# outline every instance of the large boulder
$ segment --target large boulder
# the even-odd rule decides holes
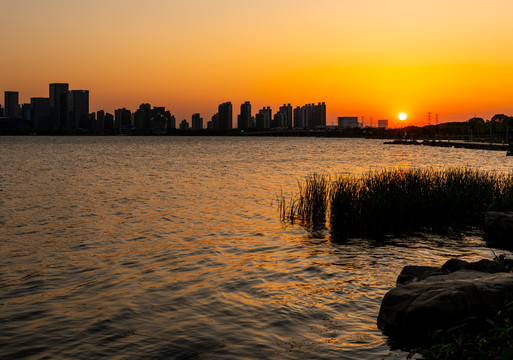
[[[383,298],[377,322],[379,327],[387,334],[392,336],[397,335],[404,337],[418,337],[429,333],[437,329],[445,328],[462,323],[468,317],[484,316],[495,307],[503,306],[506,300],[513,298],[513,274],[509,272],[498,262],[487,260],[471,263],[452,259],[440,268],[424,267],[424,273],[420,269],[415,275],[418,281],[409,280],[404,285],[399,282],[401,274],[398,279],[398,286],[387,293]],[[407,267],[402,273],[412,273],[412,267]],[[401,281],[404,282],[404,275]]]
[[[509,250],[513,249],[513,212],[486,212],[485,216],[483,229],[485,233],[485,239],[488,245],[499,248]]]

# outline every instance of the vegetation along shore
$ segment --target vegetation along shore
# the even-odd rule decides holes
[[[324,173],[313,173],[298,183],[298,191],[288,199],[284,196],[280,197],[279,208],[282,221],[299,224],[312,229],[324,227],[328,221],[334,237],[367,237],[378,238],[391,234],[398,234],[416,231],[447,231],[453,229],[482,226],[485,211],[513,211],[513,173],[503,174],[463,167],[442,170],[432,169],[387,169],[356,175],[332,175]]]

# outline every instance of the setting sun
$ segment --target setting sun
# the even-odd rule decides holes
[[[407,114],[405,113],[400,113],[398,116],[399,120],[403,121],[407,119]]]

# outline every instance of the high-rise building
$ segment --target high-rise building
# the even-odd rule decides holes
[[[232,129],[232,123],[233,119],[232,110],[232,106],[231,102],[227,102],[220,104],[218,108],[218,117],[217,128],[215,129],[222,130]]]
[[[118,128],[124,127],[128,127],[132,126],[132,116],[131,111],[125,108],[121,108],[123,109],[116,109],[114,114],[115,120],[115,127]]]
[[[68,118],[67,103],[68,94],[69,88],[69,84],[65,83],[53,83],[49,85],[50,106],[50,110],[52,125],[56,127],[66,128],[69,127],[67,123]]]
[[[210,129],[218,129],[219,127],[218,123],[219,121],[219,115],[220,114],[216,113],[211,117],[211,122],[210,120],[207,124],[207,128]]]
[[[5,111],[5,117],[7,117],[11,119],[19,119],[20,115],[19,110],[20,112],[19,99],[19,93],[15,91],[5,91],[4,95],[5,103],[4,101]]]
[[[172,130],[176,129],[176,119],[174,115],[170,115],[168,118],[168,124],[167,126],[168,132]]]
[[[302,115],[303,113],[302,108],[299,106],[298,106],[294,109],[293,113],[294,119],[294,128],[305,128],[305,122]]]
[[[50,108],[50,99],[43,97],[33,97],[30,104],[31,114],[31,122],[35,128],[47,128],[52,127],[51,115]]]
[[[284,116],[284,123],[276,127],[280,127],[287,128],[291,129],[293,125],[293,110],[291,104],[289,103],[290,104],[285,104],[279,108],[279,112],[283,114],[279,116]]]
[[[240,114],[238,117],[238,129],[247,129],[251,127],[251,103],[248,101],[244,102],[246,103],[241,104],[240,110]]]
[[[90,128],[89,119],[89,90],[72,90],[67,93],[68,126],[70,128],[77,128],[88,129]]]
[[[266,129],[271,127],[272,113],[272,111],[270,107],[265,107],[261,109],[260,109],[258,114],[256,114],[256,126],[257,128]]]
[[[134,114],[134,124],[135,128],[140,129],[151,129],[151,122],[152,116],[151,105],[147,103],[143,103],[145,104],[141,104]]]
[[[0,105],[0,117],[4,117],[4,110],[1,104]]]
[[[310,124],[310,128],[317,128],[326,127],[326,106],[324,102],[320,103],[316,104],[318,105],[312,104],[311,105],[311,111],[312,109]]]
[[[98,130],[96,118],[96,114],[97,113],[93,112],[89,114],[89,119],[90,129],[96,132]]]
[[[203,118],[201,118],[199,113],[196,113],[192,115],[192,130],[202,130],[203,128]]]
[[[20,112],[21,116],[15,122],[17,127],[26,128],[33,127],[32,114],[31,104],[29,103],[23,103],[20,108]]]
[[[105,113],[104,116],[104,130],[108,131],[112,131],[114,128],[114,117],[113,115],[109,113]]]
[[[321,128],[326,126],[326,106],[324,102],[323,103],[313,104],[307,104],[302,107],[296,107],[293,112],[294,116],[294,128],[308,128],[312,129],[317,128]]]
[[[98,110],[96,114],[96,126],[97,130],[101,131],[105,130],[105,114],[104,110]]]

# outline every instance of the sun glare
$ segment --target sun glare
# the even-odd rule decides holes
[[[399,120],[403,121],[407,119],[407,114],[405,113],[400,113],[398,116]]]

